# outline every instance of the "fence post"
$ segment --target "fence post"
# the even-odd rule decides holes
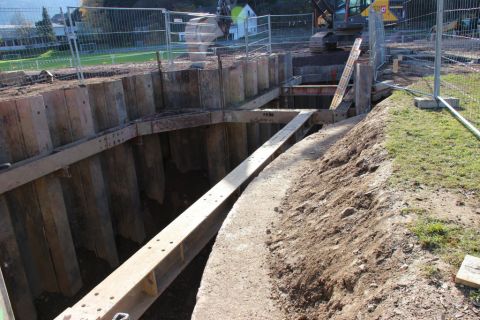
[[[441,81],[440,83],[442,60],[442,47],[443,25],[444,4],[444,0],[437,0],[436,34],[435,49],[435,60],[434,83],[434,97],[437,98],[440,96],[440,91]]]
[[[268,18],[268,30],[269,44],[268,48],[269,52],[269,54],[272,54],[272,31],[271,16],[269,13]]]
[[[316,23],[315,18],[315,13],[312,12],[312,31],[311,35],[313,36],[315,33],[315,21]]]
[[[249,34],[248,25],[248,18],[247,16],[244,23],[245,33],[245,43],[246,49],[245,47],[246,53],[246,61],[248,61],[249,57],[248,39],[248,32]]]
[[[84,78],[83,71],[81,65],[80,57],[78,49],[77,38],[74,29],[73,20],[71,16],[71,7],[67,7],[67,13],[69,21],[69,26],[67,29],[67,25],[63,15],[63,11],[61,8],[61,13],[64,19],[65,31],[66,32],[72,57],[72,59],[74,62],[77,73],[77,77],[81,85],[84,83]],[[73,48],[72,45],[72,40],[73,42]]]
[[[173,58],[171,44],[171,39],[170,18],[170,14],[168,10],[165,10],[164,12],[164,16],[166,33],[166,37],[167,53],[169,64],[172,65],[173,63]]]

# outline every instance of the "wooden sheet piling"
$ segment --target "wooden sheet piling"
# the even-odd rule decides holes
[[[0,280],[0,291],[0,300],[5,298],[6,291],[8,291],[10,301],[18,320],[35,320],[37,317],[35,307],[33,303],[33,297],[31,292],[15,234],[10,215],[10,211],[7,205],[5,197],[0,195],[0,261],[3,274],[5,288],[4,289]],[[9,312],[7,309],[7,315],[6,319],[9,320]],[[0,301],[0,309],[2,306],[2,301]],[[5,300],[3,303],[6,304]]]
[[[26,267],[27,275],[32,292],[35,296],[39,295],[42,291],[59,292],[69,295],[76,293],[81,285],[81,280],[63,197],[63,193],[58,178],[52,175],[48,175],[16,189],[6,194],[8,205],[13,215],[13,223],[19,244],[20,250]],[[15,162],[38,155],[48,154],[53,148],[47,122],[44,103],[41,96],[36,96],[0,103],[0,115],[5,125],[1,127],[3,140],[11,162]]]
[[[133,154],[132,145],[128,143],[124,143],[113,148],[102,154],[104,163],[103,167],[107,180],[112,214],[115,220],[115,226],[119,235],[138,243],[142,243],[145,239],[145,228],[143,219],[138,185],[137,176]],[[92,84],[88,86],[90,104],[95,113],[95,124],[97,132],[121,125],[126,123],[128,119],[123,88],[121,79],[117,81]]]
[[[165,193],[165,177],[162,150],[159,135],[149,135],[141,138],[141,142],[135,145],[135,153],[137,161],[140,184],[148,198],[163,204]],[[123,82],[127,104],[127,109],[130,120],[134,120],[155,114],[155,98],[152,90],[153,84],[152,78],[150,74],[144,74],[123,78]]]
[[[101,166],[100,157],[97,155],[68,166],[70,177],[61,179],[73,234],[76,246],[85,248],[94,252],[96,256],[107,261],[111,267],[116,267],[119,261],[115,241],[105,183]],[[55,148],[85,138],[93,136],[95,132],[91,107],[89,101],[88,93],[86,88],[75,88],[48,92],[43,94],[46,107],[50,130]]]
[[[74,306],[66,310],[55,319],[60,320],[76,320],[85,319],[110,320],[116,312],[127,312],[132,319],[138,319],[218,231],[225,217],[226,206],[240,188],[271,161],[275,155],[296,132],[301,131],[305,133],[313,112],[302,112],[267,143],[263,146],[205,194],[176,219],[158,234]],[[146,287],[144,282],[155,278],[156,288]]]

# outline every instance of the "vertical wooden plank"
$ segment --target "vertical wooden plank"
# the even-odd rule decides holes
[[[274,87],[278,86],[279,82],[279,60],[278,56],[279,55],[273,54],[269,56],[269,83],[270,87]]]
[[[256,60],[252,61],[247,61],[245,64],[245,73],[244,77],[245,83],[245,97],[248,98],[256,96],[258,93],[258,64]]]
[[[0,194],[0,264],[3,271],[3,277],[0,282],[0,300],[4,297],[6,293],[4,289],[5,284],[9,294],[10,300],[17,319],[22,320],[36,319],[37,318],[32,296],[19,248],[10,216],[10,212],[7,206],[5,197]],[[2,301],[0,301],[0,313],[4,312],[5,319],[12,319],[10,312],[7,308],[5,300],[3,303],[3,311],[1,310],[2,306]]]
[[[218,124],[216,125],[208,126],[206,130],[206,138],[207,160],[208,169],[210,184],[213,186],[219,181],[223,179],[227,174],[229,170],[228,148],[226,138],[225,124]]]
[[[232,108],[239,104],[245,100],[245,92],[244,69],[244,63],[240,62],[229,68],[223,69],[223,76],[225,87],[224,85],[225,104],[226,108]]]
[[[270,87],[269,68],[269,58],[266,56],[261,56],[258,60],[257,66],[258,72],[257,71],[258,85],[258,91],[261,92],[266,90]]]
[[[152,72],[152,79],[153,85],[154,97],[156,112],[161,112],[165,109],[163,91],[163,83],[162,74],[158,71],[154,72]]]
[[[165,190],[165,178],[162,149],[158,135],[151,135],[142,137],[141,143],[135,146],[136,156],[139,174],[140,185],[148,198],[155,200],[160,203],[163,203]],[[125,78],[123,79],[126,101],[128,101],[127,108],[130,120],[134,120],[149,115],[155,114],[155,99],[153,91],[153,82],[150,74],[143,74]]]
[[[121,236],[141,244],[146,238],[139,192],[132,147],[130,143],[125,143],[103,153],[104,163],[104,170],[107,180],[109,192],[111,211],[115,219],[115,226],[118,232]],[[95,127],[97,131],[100,131],[127,123],[127,113],[123,88],[121,79],[117,81],[94,84],[88,86],[90,105],[94,111],[95,119]]]
[[[244,160],[248,157],[247,134],[247,129],[246,124],[240,123],[230,123],[227,125],[228,139],[228,143],[230,151],[230,164],[231,168],[234,168],[240,164]]]
[[[204,134],[202,133],[200,128],[193,128],[189,129],[177,130],[168,133],[171,157],[174,164],[181,173],[197,170],[201,170],[204,166]]]
[[[67,213],[63,197],[63,192],[58,178],[53,175],[49,175],[33,182],[35,189],[43,220],[44,230],[49,247],[55,270],[57,280],[60,291],[64,294],[70,296],[74,295],[82,286],[81,277],[70,229]],[[41,96],[17,100],[16,103],[19,120],[22,130],[26,153],[29,157],[36,155],[49,153],[53,148],[49,130],[44,102]]]
[[[254,123],[250,123],[248,124],[247,125],[247,133],[248,149],[248,153],[249,155],[253,153],[261,144],[260,137],[260,124]]]
[[[357,63],[355,67],[354,85],[355,87],[355,105],[356,115],[364,114],[370,111],[371,107],[371,96],[373,81],[373,68],[367,64]]]
[[[221,95],[220,82],[220,78],[218,69],[213,69],[209,70],[199,70],[199,91],[200,107],[205,110],[206,109],[221,109],[222,107]]]
[[[191,69],[189,70],[185,70],[162,72],[164,89],[163,94],[164,94],[165,108],[168,109],[180,109],[198,107],[199,105],[199,70]]]
[[[72,165],[69,169],[71,177],[61,180],[72,230],[72,235],[77,246],[93,251],[98,257],[106,260],[112,267],[116,267],[119,263],[113,231],[108,200],[99,157],[94,156]],[[47,116],[52,137],[60,133],[61,139],[53,139],[55,147],[75,141],[95,134],[92,113],[86,88],[74,88],[70,89],[53,91],[43,94],[44,99],[47,110]]]
[[[33,295],[38,296],[44,291],[54,292],[58,291],[58,287],[54,269],[43,227],[42,215],[33,183],[29,183],[7,193],[6,198],[11,213],[12,223],[14,227],[21,255],[25,266],[27,278]],[[15,101],[4,101],[0,103],[1,134],[4,147],[2,147],[5,161],[12,162],[20,161],[28,157],[25,150],[25,144],[21,129],[19,118]]]

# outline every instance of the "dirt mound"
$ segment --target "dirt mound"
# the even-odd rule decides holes
[[[288,194],[279,210],[281,217],[271,231],[271,237],[267,244],[271,252],[270,263],[272,280],[275,288],[273,295],[289,319],[445,319],[453,318],[478,319],[480,310],[472,307],[462,291],[454,286],[450,275],[433,279],[425,276],[424,265],[438,265],[441,270],[451,270],[441,260],[421,248],[414,234],[409,231],[408,224],[414,218],[404,210],[409,191],[396,190],[386,182],[392,171],[392,163],[383,146],[385,135],[384,129],[388,116],[389,100],[379,106],[362,122],[303,173]],[[423,192],[423,197],[428,199],[430,195]]]

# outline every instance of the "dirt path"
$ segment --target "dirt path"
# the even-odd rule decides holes
[[[271,164],[249,185],[230,212],[219,233],[205,269],[200,288],[197,297],[197,303],[191,319],[283,319],[284,315],[271,298],[272,288],[270,277],[270,268],[267,259],[269,252],[266,243],[270,236],[270,229],[281,214],[278,209],[281,205],[282,200],[296,177],[300,175],[333,144],[345,135],[354,125],[360,121],[362,117],[356,117],[325,128],[319,132],[306,138],[278,158]]]

